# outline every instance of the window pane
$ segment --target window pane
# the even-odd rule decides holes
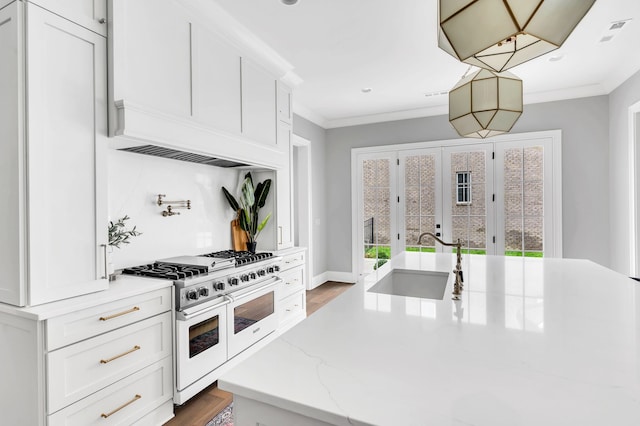
[[[513,148],[505,151],[504,173],[505,177],[504,188],[505,236],[505,251],[507,255],[524,256],[542,256],[543,242],[544,189],[543,176],[543,147],[538,146],[523,148]]]
[[[435,228],[436,196],[436,154],[427,154],[405,157],[405,173],[404,180],[406,184],[411,181],[412,185],[405,185],[405,244],[408,251],[417,251],[417,241],[420,234],[424,232],[433,232]],[[429,247],[433,247],[433,239],[425,237],[422,241],[423,245],[422,251],[432,251]],[[417,180],[419,186],[414,186]]]

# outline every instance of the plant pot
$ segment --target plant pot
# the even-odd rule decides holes
[[[248,251],[252,253],[255,253],[256,251],[257,242],[248,242],[246,243],[247,251]]]

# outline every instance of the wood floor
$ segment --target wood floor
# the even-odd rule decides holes
[[[164,425],[167,426],[203,426],[227,406],[233,400],[233,395],[230,393],[217,388],[216,382],[192,398],[183,405],[175,407],[175,417]],[[312,314],[346,290],[352,286],[352,284],[329,281],[316,288],[307,292],[307,316]]]

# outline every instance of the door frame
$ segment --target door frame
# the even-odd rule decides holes
[[[359,188],[358,175],[358,166],[359,157],[364,154],[386,153],[407,150],[417,150],[425,148],[431,148],[479,144],[479,139],[451,139],[447,140],[441,140],[374,146],[359,148],[352,148],[351,153],[352,237],[352,276],[357,280],[359,276],[359,249],[360,241],[358,237],[362,232],[361,227],[358,222],[359,216],[358,194]],[[552,130],[511,134],[506,134],[487,139],[486,142],[496,143],[510,141],[541,139],[552,139],[552,167],[551,171],[553,178],[552,193],[551,197],[553,201],[552,211],[554,234],[560,237],[555,237],[553,243],[555,257],[561,258],[563,254],[562,212],[562,130]],[[638,106],[640,113],[640,102]]]
[[[306,266],[305,271],[305,277],[306,289],[309,290],[313,288],[312,278],[313,276],[313,243],[312,208],[313,204],[312,199],[312,173],[311,150],[311,141],[292,133],[292,144],[294,168],[297,172],[292,180],[294,212],[293,223],[297,226],[294,230],[294,245],[305,247],[307,248],[305,259]],[[297,238],[299,244],[295,244]]]
[[[640,126],[640,101],[629,107],[628,117],[629,127],[629,153],[628,157],[629,165],[629,194],[630,198],[629,213],[629,233],[630,237],[629,246],[629,272],[631,276],[640,276],[640,234],[638,214],[639,214],[640,186],[638,183],[639,174],[637,168],[640,163]]]

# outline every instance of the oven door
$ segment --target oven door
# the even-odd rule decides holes
[[[230,299],[223,297],[177,312],[176,331],[176,387],[180,391],[227,361],[227,312],[226,307],[230,303]]]
[[[281,280],[277,277],[272,277],[267,280],[248,288],[240,290],[229,295],[233,301],[227,306],[228,318],[227,328],[228,332],[228,353],[230,359],[277,329],[278,324],[276,304],[278,299],[277,293]]]

